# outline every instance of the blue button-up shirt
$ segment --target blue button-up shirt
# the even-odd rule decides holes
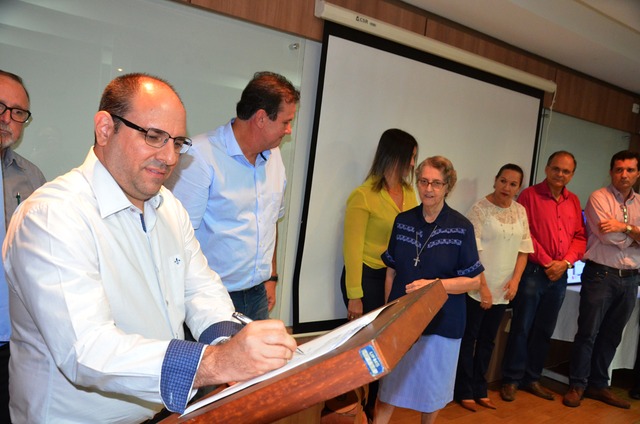
[[[267,150],[258,155],[254,166],[246,159],[234,135],[231,122],[208,133],[194,137],[192,148],[181,157],[179,165],[167,185],[188,211],[198,240],[211,268],[216,271],[229,291],[245,290],[261,283],[270,277],[272,261],[276,243],[276,228],[278,219],[284,215],[284,195],[286,183],[286,175],[279,148]]]

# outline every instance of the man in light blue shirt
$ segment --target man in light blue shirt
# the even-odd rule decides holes
[[[220,276],[232,299],[237,310],[254,319],[267,319],[270,311],[275,306],[277,222],[284,214],[284,197],[286,177],[279,147],[283,137],[291,133],[291,123],[295,116],[299,93],[285,77],[271,72],[258,72],[243,91],[236,108],[237,116],[225,125],[207,133],[194,137],[192,147],[182,160],[167,185],[187,209],[197,237],[210,265]]]

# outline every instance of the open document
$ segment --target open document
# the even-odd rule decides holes
[[[287,365],[247,381],[233,385],[223,390],[216,394],[196,402],[188,407],[185,411],[183,415],[185,415],[246,388],[297,367],[338,348],[350,339],[360,330],[375,320],[378,315],[385,309],[390,306],[392,302],[357,319],[349,322],[332,331],[327,333],[299,346],[300,353],[296,352]]]

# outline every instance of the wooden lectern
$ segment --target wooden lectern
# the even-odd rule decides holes
[[[389,373],[418,338],[431,320],[446,301],[447,295],[440,280],[435,283],[400,298],[381,312],[375,319],[338,348],[313,360],[207,405],[182,417],[176,414],[162,420],[160,424],[187,423],[236,423],[267,424],[364,385]]]

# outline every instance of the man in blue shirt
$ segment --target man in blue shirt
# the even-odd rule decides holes
[[[299,93],[285,77],[271,72],[258,72],[244,89],[236,108],[237,117],[213,131],[194,137],[192,146],[167,185],[187,209],[197,237],[211,266],[220,276],[232,299],[237,310],[254,319],[266,319],[275,304],[275,286],[278,279],[276,262],[277,222],[284,214],[285,170],[279,147],[283,137],[291,133],[291,124],[295,116]]]

